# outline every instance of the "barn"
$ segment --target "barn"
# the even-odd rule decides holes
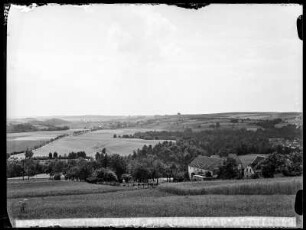
[[[219,167],[223,165],[224,161],[224,159],[222,158],[213,157],[201,156],[201,155],[197,157],[188,165],[188,171],[189,177],[191,180],[195,178],[192,177],[195,175],[201,176],[203,178],[209,177],[213,177],[213,178],[217,177],[217,174]]]

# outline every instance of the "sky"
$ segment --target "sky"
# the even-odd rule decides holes
[[[7,30],[7,118],[61,115],[146,115],[183,114],[199,114],[229,112],[302,112],[302,41],[298,38],[296,26],[297,17],[302,14],[302,6],[291,4],[254,4],[212,5],[196,10],[164,5],[104,4],[81,6],[48,4],[44,6],[30,8],[12,5],[9,12]]]

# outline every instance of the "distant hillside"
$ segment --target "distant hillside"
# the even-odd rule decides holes
[[[7,126],[7,132],[10,133],[26,132],[41,131],[50,131],[65,130],[69,129],[69,125],[70,123],[71,122],[60,119],[49,119],[44,121],[33,119],[26,119],[22,121],[19,120],[19,124],[17,121],[11,121]],[[24,121],[26,121],[28,122],[24,122]]]
[[[217,123],[222,128],[239,129],[243,128],[255,130],[262,127],[262,121],[280,119],[282,121],[277,123],[277,127],[281,127],[290,124],[294,125],[298,127],[302,127],[302,113],[292,112],[281,113],[275,112],[233,112],[231,113],[199,114],[186,114],[139,116],[105,116],[101,115],[65,116],[43,117],[27,118],[15,120],[10,120],[10,124],[26,123],[32,125],[39,130],[54,127],[68,126],[72,129],[86,128],[87,129],[94,128],[105,129],[128,128],[139,128],[160,129],[174,131],[182,131],[190,127],[194,131],[199,131],[212,129]],[[28,127],[30,131],[34,127]]]
[[[33,124],[45,126],[60,126],[67,125],[72,122],[70,122],[66,120],[55,118],[51,118],[53,119],[42,120],[44,121],[40,120],[34,120],[28,122],[31,124]]]
[[[39,129],[33,125],[28,123],[22,123],[20,124],[11,124],[7,125],[7,132],[10,133],[17,132],[15,133],[20,132],[29,132],[38,131]]]

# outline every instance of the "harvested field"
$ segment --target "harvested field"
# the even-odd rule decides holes
[[[145,145],[155,145],[163,140],[145,140],[133,138],[114,138],[113,135],[133,134],[133,133],[141,130],[125,129],[118,130],[101,130],[87,133],[82,135],[74,136],[69,136],[48,144],[34,151],[34,156],[48,156],[49,152],[56,152],[60,155],[68,154],[73,151],[75,152],[80,151],[85,151],[88,156],[95,156],[96,152],[100,151],[104,148],[106,148],[108,154],[116,154],[125,155],[132,154],[135,149],[141,148]]]
[[[38,131],[32,132],[12,133],[7,133],[7,152],[10,153],[15,152],[24,151],[28,148],[30,149],[37,145],[38,145],[58,136],[64,134],[68,133],[69,134],[76,130],[74,129],[70,129],[72,130],[54,131]]]

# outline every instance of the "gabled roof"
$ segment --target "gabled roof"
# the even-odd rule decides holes
[[[252,166],[254,161],[254,165],[258,164],[261,160],[265,159],[265,156],[258,155],[252,154],[248,154],[250,155],[244,155],[238,156],[240,160],[242,163],[243,168],[245,168],[250,165],[251,166]]]
[[[223,164],[224,160],[220,158],[215,158],[199,155],[201,156],[196,157],[189,165],[189,166],[198,168],[206,170],[213,170],[217,168]]]
[[[266,158],[262,156],[257,156],[253,161],[251,164],[252,167],[254,167],[264,160]]]

